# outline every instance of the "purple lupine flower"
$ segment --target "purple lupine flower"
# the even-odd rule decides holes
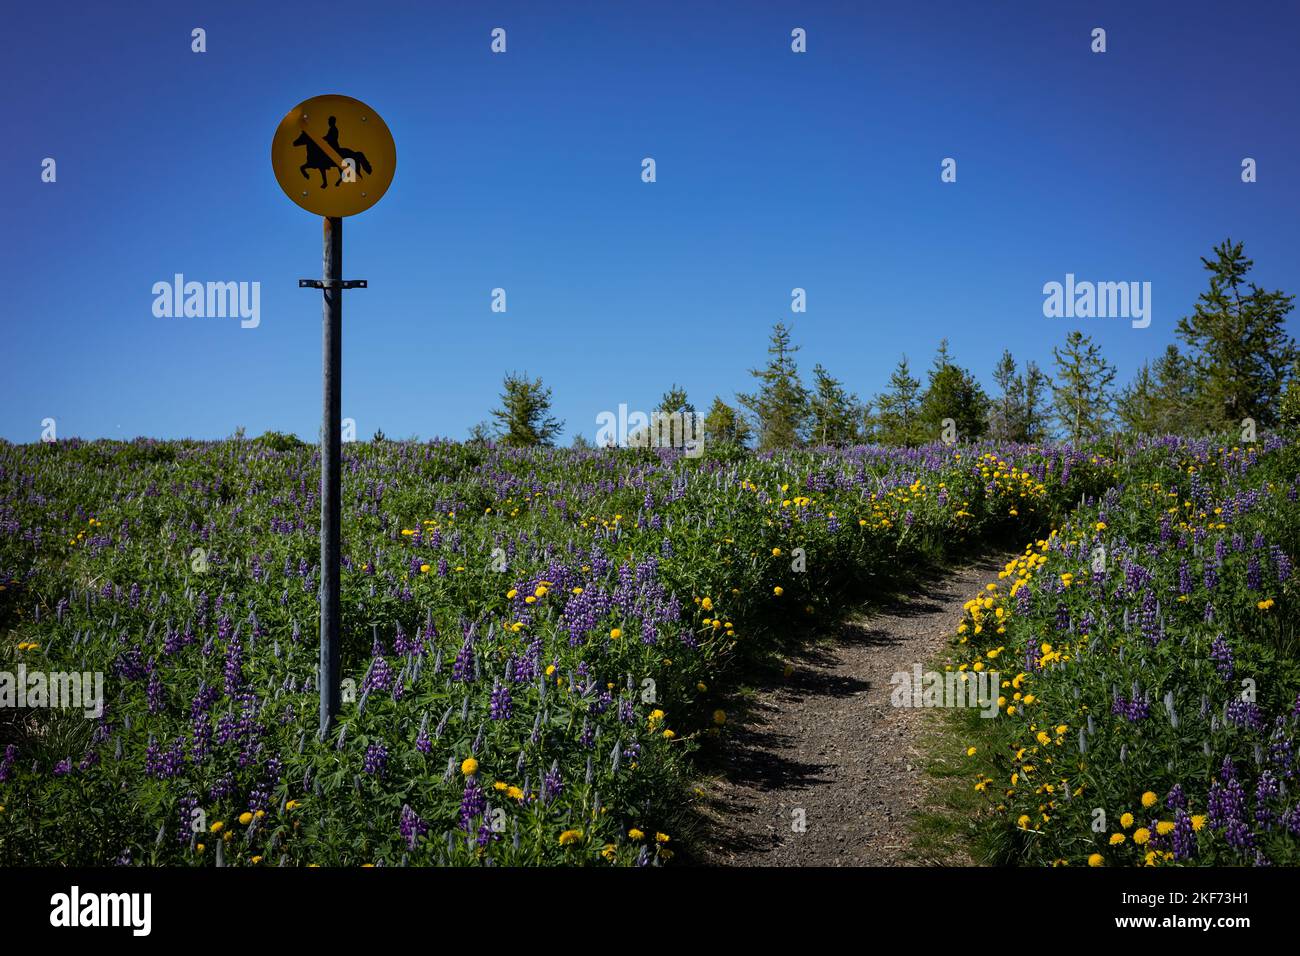
[[[1179,808],[1175,814],[1175,825],[1172,834],[1172,848],[1176,860],[1185,860],[1190,858],[1195,854],[1197,847],[1197,841],[1190,815],[1184,808]]]
[[[363,683],[363,693],[374,691],[390,691],[393,687],[394,675],[390,666],[382,656],[376,656],[373,661],[372,665]]]
[[[549,803],[560,796],[563,792],[564,786],[558,765],[553,765],[543,778],[541,797],[544,804]]]
[[[16,761],[18,750],[17,746],[13,744],[6,745],[3,759],[0,759],[0,783],[6,782],[12,774],[12,769]]]
[[[1031,634],[1026,641],[1025,662],[1026,671],[1034,672],[1040,669],[1040,647],[1038,639],[1036,635]]]
[[[364,757],[363,768],[364,772],[374,775],[381,776],[385,773],[388,759],[388,752],[382,743],[376,742],[368,746]]]
[[[512,700],[508,687],[497,682],[492,692],[490,702],[489,713],[491,720],[507,720],[513,715]]]
[[[72,763],[70,758],[65,758],[57,763],[53,769],[53,776],[62,776],[70,774],[72,770]]]
[[[467,637],[460,651],[457,656],[453,666],[452,680],[460,682],[470,682],[474,681],[475,661],[473,647],[471,639]]]
[[[233,794],[235,789],[234,777],[232,772],[226,772],[219,777],[215,783],[209,789],[209,797],[211,802],[218,802],[227,798]]]
[[[146,775],[158,779],[170,779],[180,775],[185,761],[185,739],[182,735],[176,739],[172,747],[163,750],[151,736],[146,750],[144,771]]]
[[[200,807],[197,797],[188,794],[180,798],[178,811],[179,815],[178,842],[182,847],[189,844],[196,816],[195,811]]]
[[[1253,730],[1263,730],[1264,722],[1259,708],[1255,703],[1237,698],[1233,698],[1228,704],[1225,717],[1229,722],[1240,727],[1246,727]]]
[[[226,693],[233,696],[237,693],[243,682],[242,661],[242,645],[237,634],[233,634],[227,645],[227,652],[224,667],[224,688]]]
[[[1149,716],[1149,704],[1143,699],[1137,697],[1127,698],[1118,694],[1113,703],[1111,713],[1122,716],[1130,722],[1136,722]]]
[[[1263,830],[1271,830],[1278,821],[1278,815],[1268,805],[1268,801],[1281,793],[1281,787],[1280,782],[1270,770],[1264,770],[1258,778],[1255,797],[1256,801],[1255,820]]]
[[[1288,579],[1291,572],[1291,560],[1285,551],[1276,545],[1271,548],[1271,556],[1279,583],[1285,583]]]
[[[409,850],[415,850],[419,838],[427,834],[429,827],[409,805],[404,804],[402,809],[399,827],[399,832],[406,842]]]
[[[1212,643],[1210,656],[1220,676],[1225,680],[1230,680],[1234,673],[1234,658],[1230,647],[1227,643],[1223,634],[1218,634]]]
[[[485,812],[487,804],[485,793],[477,781],[476,776],[472,776],[467,779],[463,794],[460,812],[460,828],[467,832],[471,831],[473,820]]]
[[[158,667],[153,667],[148,680],[146,696],[147,700],[147,709],[150,714],[159,714],[165,707],[166,697]]]
[[[1153,591],[1149,588],[1144,590],[1141,608],[1139,615],[1139,628],[1143,636],[1152,644],[1158,644],[1163,638],[1163,630],[1160,619],[1159,603]]]

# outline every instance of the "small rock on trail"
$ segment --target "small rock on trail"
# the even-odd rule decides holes
[[[833,641],[813,644],[792,655],[793,674],[757,691],[745,714],[731,725],[720,755],[721,775],[705,786],[707,824],[695,842],[700,862],[713,865],[823,866],[971,865],[969,858],[922,858],[912,849],[911,817],[927,807],[931,781],[923,771],[925,756],[919,745],[920,734],[937,716],[933,711],[890,706],[891,675],[934,660],[963,617],[963,604],[997,576],[1011,555],[984,558],[921,587],[916,594],[848,623]],[[801,833],[794,824],[806,822]]]

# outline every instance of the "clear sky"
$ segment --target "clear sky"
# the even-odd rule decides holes
[[[1159,354],[1206,283],[1199,258],[1225,237],[1244,240],[1260,285],[1300,293],[1300,60],[1295,54],[1300,5],[1291,2],[927,3],[734,2],[72,3],[53,1],[9,6],[0,44],[6,104],[0,345],[0,437],[34,442],[48,416],[62,437],[214,437],[276,429],[314,438],[320,423],[321,293],[297,288],[298,278],[320,276],[320,222],[281,194],[268,161],[271,136],[286,111],[316,93],[348,93],[384,116],[398,143],[397,177],[384,200],[346,223],[345,277],[369,279],[370,289],[345,293],[343,407],[362,437],[461,437],[495,405],[505,371],[526,371],[551,385],[567,440],[621,403],[649,411],[670,383],[681,383],[698,406],[748,388],[774,321],[793,321],[802,371],[820,361],[864,398],[879,391],[901,353],[925,370],[940,339],[987,384],[1002,347],[1046,366],[1071,327],[1094,334],[1125,382],[1142,360]],[[1083,280],[1152,282],[1153,323],[1143,330],[1122,319],[1045,319],[1042,286],[1069,273]],[[189,280],[261,282],[261,325],[245,330],[236,319],[154,317],[152,286],[180,272]],[[791,288],[807,289],[807,314],[791,315]],[[1241,183],[1242,158],[1258,161],[1258,183]],[[1090,52],[1092,28],[1107,29],[1107,53]],[[939,181],[943,158],[957,159],[957,183]],[[492,28],[507,30],[507,53],[490,52]],[[790,51],[793,28],[807,30],[807,54]],[[191,52],[192,28],[207,30],[207,53]],[[642,158],[656,159],[657,183],[641,182]],[[508,312],[490,311],[494,287],[506,289]],[[43,158],[57,160],[57,182],[41,182]]]

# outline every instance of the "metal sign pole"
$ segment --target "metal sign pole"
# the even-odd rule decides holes
[[[343,218],[325,216],[323,223],[323,422],[321,449],[321,541],[320,650],[320,726],[322,735],[328,731],[339,709],[341,691],[339,641],[341,413],[342,263]]]
[[[340,596],[341,372],[342,292],[347,289],[368,287],[366,280],[342,280],[342,217],[324,217],[322,280],[299,279],[299,288],[320,288],[323,292],[323,417],[321,433],[321,531],[320,538],[321,576],[319,596],[320,608],[320,666],[319,671],[320,733],[323,740],[339,710],[341,691],[339,634]]]

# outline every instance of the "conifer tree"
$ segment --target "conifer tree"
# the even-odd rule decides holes
[[[492,410],[491,414],[496,421],[497,436],[503,445],[515,447],[552,446],[564,423],[550,415],[551,403],[551,388],[543,386],[541,378],[529,379],[526,374],[509,373],[504,380],[501,397],[502,407]]]
[[[878,440],[885,444],[907,445],[918,444],[920,440],[919,405],[920,381],[911,375],[908,360],[904,354],[888,381],[888,390],[877,397],[875,404],[878,409],[876,428]]]
[[[1214,247],[1214,259],[1201,258],[1210,276],[1210,288],[1199,296],[1193,314],[1179,320],[1177,332],[1190,349],[1205,419],[1208,426],[1238,428],[1245,417],[1261,425],[1277,423],[1279,404],[1289,370],[1297,357],[1295,342],[1285,329],[1285,318],[1294,306],[1294,297],[1278,291],[1269,292],[1245,279],[1254,262],[1244,256],[1242,243],[1233,244],[1230,239]]]
[[[749,425],[736,409],[726,403],[719,397],[715,397],[704,422],[705,443],[724,443],[740,445],[746,445],[753,435]]]
[[[1052,387],[1056,416],[1062,430],[1072,443],[1103,435],[1109,427],[1112,402],[1111,390],[1117,370],[1102,358],[1099,346],[1080,330],[1069,332],[1064,349],[1053,348],[1058,373]]]
[[[928,377],[928,384],[920,404],[920,417],[923,439],[931,442],[947,435],[946,423],[950,422],[958,440],[973,441],[982,436],[987,426],[988,399],[982,388],[971,373],[953,362],[946,338],[940,345]]]
[[[751,374],[760,382],[757,392],[737,395],[740,403],[751,412],[757,422],[758,446],[760,451],[797,447],[803,439],[807,416],[808,394],[799,377],[793,355],[799,348],[792,344],[792,330],[778,321],[771,334],[768,352],[771,358],[763,369],[751,369]]]
[[[837,445],[850,444],[858,440],[859,433],[858,425],[861,407],[857,396],[848,392],[840,382],[831,376],[821,364],[814,366],[814,387],[810,400],[810,441],[822,445]]]

